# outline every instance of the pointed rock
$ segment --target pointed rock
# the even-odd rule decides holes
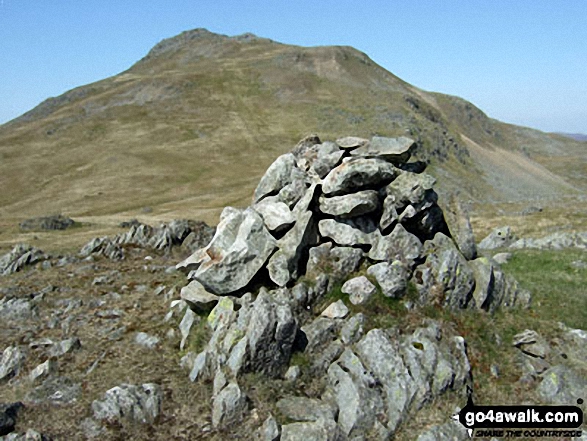
[[[292,170],[295,166],[296,162],[296,158],[292,153],[288,153],[277,158],[269,167],[260,181],[254,193],[254,201],[257,202],[266,196],[276,194],[285,186],[291,182],[291,178]]]

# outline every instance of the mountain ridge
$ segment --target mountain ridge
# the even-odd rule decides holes
[[[121,73],[49,99],[14,120],[0,126],[1,186],[19,189],[0,198],[0,216],[21,217],[61,211],[77,215],[100,215],[135,211],[148,205],[160,214],[185,212],[182,201],[195,202],[194,214],[216,212],[227,204],[246,205],[255,182],[271,161],[307,133],[317,133],[325,139],[350,134],[364,137],[409,135],[417,141],[416,158],[430,163],[431,170],[447,177],[447,191],[457,189],[474,200],[487,201],[557,198],[576,188],[587,188],[584,154],[581,144],[565,138],[496,121],[462,98],[424,91],[393,75],[363,53],[348,46],[296,47],[248,34],[229,37],[198,29],[159,42],[140,60]],[[503,180],[498,162],[496,171],[472,158],[467,138],[485,150],[502,149],[512,152],[520,165],[519,172],[538,186],[516,187],[513,175],[513,186],[496,188],[491,182]],[[252,157],[256,158],[245,175],[240,164]]]

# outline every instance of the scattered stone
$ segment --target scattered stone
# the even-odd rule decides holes
[[[18,347],[14,346],[9,346],[3,351],[2,356],[0,360],[0,383],[8,380],[18,375],[19,372],[25,359],[25,354]]]
[[[40,382],[57,371],[57,362],[52,359],[48,359],[43,363],[39,365],[30,373],[29,377],[31,382],[35,383],[36,382]]]
[[[321,313],[321,316],[332,319],[339,319],[344,318],[348,315],[349,311],[348,309],[342,300],[338,300],[338,301],[331,304]]]
[[[52,346],[49,351],[49,355],[52,357],[60,357],[68,353],[70,353],[80,349],[82,345],[78,337],[73,337],[68,339],[61,341]]]
[[[160,341],[158,337],[148,334],[144,332],[140,332],[136,334],[135,343],[143,347],[151,350],[156,348]]]
[[[110,422],[121,422],[125,420],[132,423],[152,424],[160,413],[162,400],[162,395],[160,387],[156,384],[148,383],[140,386],[125,384],[115,387],[107,391],[101,400],[96,400],[92,402],[92,409],[94,418],[98,420],[104,420]]]
[[[505,226],[498,228],[494,229],[491,233],[480,242],[478,246],[479,249],[490,250],[500,248],[504,248],[510,246],[517,239],[509,226]]]
[[[230,425],[241,421],[247,409],[247,400],[246,396],[241,390],[237,383],[231,382],[214,398],[212,410],[212,423],[214,427],[221,427]]]
[[[44,403],[61,404],[66,404],[76,401],[81,394],[82,389],[80,384],[73,381],[69,378],[65,377],[47,377],[40,386],[38,386],[28,393],[26,397],[28,401],[38,404]]]
[[[284,376],[284,379],[288,381],[294,381],[298,379],[301,373],[301,370],[299,366],[290,366],[286,372]]]
[[[376,288],[365,276],[362,276],[351,279],[344,283],[341,289],[342,293],[349,295],[350,302],[354,305],[360,305],[368,302],[371,297],[376,292]]]

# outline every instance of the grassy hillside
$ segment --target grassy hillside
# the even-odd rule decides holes
[[[559,197],[587,187],[584,144],[559,136],[497,122],[463,99],[423,91],[406,83],[373,62],[368,56],[350,47],[295,47],[252,36],[227,37],[196,29],[159,43],[141,60],[125,72],[50,99],[20,117],[0,127],[0,223],[5,226],[25,217],[60,212],[79,217],[131,216],[150,206],[158,218],[184,216],[199,217],[215,223],[219,210],[227,204],[246,205],[261,174],[278,155],[291,149],[298,139],[309,133],[318,133],[324,140],[350,134],[360,136],[408,134],[418,140],[418,158],[431,162],[431,171],[438,176],[441,189],[458,189],[478,201],[489,202]]]

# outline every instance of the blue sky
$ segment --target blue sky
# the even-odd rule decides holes
[[[296,1],[266,0],[0,0],[0,124],[30,109],[45,99],[125,70],[142,57],[159,41],[189,29],[203,27],[215,32],[232,35],[250,32],[285,43],[308,46],[325,45],[350,45],[366,53],[376,62],[403,79],[423,89],[460,96],[472,102],[493,118],[544,130],[587,133],[587,1],[583,0],[362,0],[306,0]]]

